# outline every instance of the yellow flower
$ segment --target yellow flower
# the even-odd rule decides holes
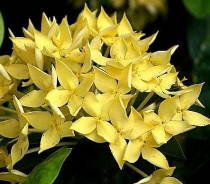
[[[125,139],[130,140],[134,140],[138,137],[151,129],[151,126],[148,125],[144,123],[141,117],[141,115],[132,108],[130,116],[128,118],[127,116],[125,108],[120,96],[118,96],[113,103],[110,108],[109,114],[111,121],[112,125],[114,126],[118,133],[118,137],[116,141],[112,143],[112,141],[109,145],[110,148],[112,153],[120,168],[122,169],[123,165],[125,161],[124,159],[124,155],[126,148],[127,144]]]
[[[170,167],[170,168],[166,170],[167,169],[160,169],[155,171],[149,176],[133,184],[157,184],[155,183],[162,184],[182,184],[182,182],[181,182],[177,179],[173,177],[171,177],[175,169],[175,167]]]
[[[140,155],[141,154],[142,154],[142,158],[146,160],[156,166],[161,167],[159,168],[169,169],[169,167],[168,162],[166,158],[161,152],[155,148],[161,146],[157,144],[152,135],[151,132],[147,132],[137,138],[129,141],[129,142],[124,153],[123,160],[133,163],[137,161]]]
[[[84,116],[80,118],[73,123],[71,127],[71,129],[78,132],[82,134],[93,141],[98,142],[105,142],[105,141],[113,143],[116,140],[117,136],[117,132],[115,128],[107,121],[109,121],[109,117],[108,113],[110,105],[110,97],[106,95],[101,94],[95,95],[93,93],[89,92],[85,97],[83,103],[83,108],[90,116],[86,117]]]
[[[51,104],[52,112],[53,110],[53,115],[51,114],[47,111],[37,111],[25,113],[22,114],[26,119],[31,126],[38,130],[43,132],[40,144],[40,148],[39,153],[43,152],[43,151],[53,147],[59,143],[61,138],[65,137],[74,136],[74,133],[68,128],[72,125],[72,121],[65,121],[65,117],[59,109],[55,106]]]
[[[81,83],[78,78],[67,65],[60,61],[56,61],[56,71],[61,87],[59,87],[50,91],[49,92],[46,97],[46,101],[47,100],[52,104],[56,105],[58,107],[64,106],[66,103],[68,107],[71,114],[71,115],[76,116],[82,106],[83,98],[89,90],[92,85],[94,78],[93,74],[88,75]]]
[[[13,83],[12,80],[7,72],[4,67],[0,64],[0,99],[3,103],[5,98],[6,99],[7,99],[9,94],[10,89],[13,87]]]
[[[44,72],[38,68],[32,65],[28,64],[29,71],[31,78],[33,82],[39,89],[40,90],[34,90],[28,93],[20,99],[21,104],[24,106],[35,107],[39,107],[44,105],[46,100],[45,99],[46,96],[49,91],[57,87],[57,76],[56,76],[54,67],[52,67],[52,76]]]
[[[12,146],[10,156],[9,154],[8,163],[8,168],[11,169],[13,168],[14,164],[21,160],[27,151],[29,146],[29,143],[27,135],[28,135],[28,125],[25,119],[22,117],[23,109],[20,103],[16,97],[14,95],[13,100],[13,102],[15,106],[19,119],[19,121],[15,119],[11,119],[4,121],[0,123],[0,135],[2,135],[5,137],[12,138],[16,138],[17,136],[17,142]]]
[[[200,113],[189,110],[190,107],[196,103],[201,91],[203,84],[196,84],[186,88],[187,90],[191,90],[188,92],[183,94],[178,97],[177,109],[177,113],[174,119],[184,118],[182,119],[193,126],[205,126],[210,124],[210,119]]]

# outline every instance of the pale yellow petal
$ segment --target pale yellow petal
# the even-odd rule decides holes
[[[79,85],[75,91],[75,93],[79,96],[84,97],[90,89],[91,88],[94,81],[94,75],[92,74],[87,74],[89,75],[85,76],[85,78]]]
[[[127,144],[124,138],[122,138],[119,134],[117,141],[114,143],[110,143],[109,146],[111,150],[112,154],[113,155],[115,159],[118,164],[119,168],[122,169],[125,162],[125,160],[123,160],[124,155]]]
[[[108,122],[107,121],[99,120],[97,124],[97,129],[98,135],[99,135],[103,138],[108,142],[110,143],[114,143],[117,140],[118,136],[117,130]]]
[[[122,18],[119,24],[118,29],[118,35],[120,36],[124,34],[132,33],[133,31],[133,29],[130,23],[127,18],[126,14],[124,13]]]
[[[52,116],[49,112],[39,111],[35,111],[33,112],[23,113],[22,115],[25,117],[29,124],[33,126],[34,128],[45,131],[45,130],[49,129],[49,127],[53,125],[54,121],[53,117]]]
[[[183,114],[183,119],[191,125],[200,126],[206,126],[210,124],[210,119],[201,114],[197,112],[189,111],[184,111]]]
[[[80,109],[82,108],[83,98],[75,94],[72,94],[69,99],[69,101],[67,105],[67,108],[68,106],[70,112],[72,116],[76,116]]]
[[[149,162],[156,166],[161,167],[159,168],[169,169],[169,167],[168,162],[166,158],[161,152],[154,148],[148,146],[144,146],[142,149],[142,157]]]
[[[182,182],[177,179],[173,177],[165,177],[161,182],[160,184],[182,184]]]
[[[54,89],[47,94],[45,99],[47,100],[51,103],[59,107],[60,107],[66,104],[69,100],[70,96],[70,92],[68,90],[64,90]]]
[[[127,46],[125,40],[121,37],[119,37],[113,44],[110,50],[110,54],[112,58],[117,60],[121,60],[125,59],[125,55],[127,51]]]
[[[43,105],[44,105],[45,101],[45,96],[47,95],[47,91],[39,90],[35,90],[33,91],[32,91],[23,96],[20,100],[20,102],[23,106],[32,107],[39,107]]]
[[[84,110],[90,115],[94,117],[100,117],[101,113],[101,108],[99,100],[98,100],[94,94],[95,93],[89,92],[85,97],[83,102],[83,106],[82,104]]]
[[[20,132],[19,126],[19,122],[15,119],[12,119],[8,120],[0,122],[0,135],[1,135],[8,138],[14,138],[18,136]]]
[[[102,71],[102,70],[95,67],[94,68],[95,78],[94,82],[96,86],[100,91],[104,93],[109,92],[110,92],[114,91],[117,87],[117,81],[104,71]]]
[[[151,131],[154,138],[157,143],[158,144],[162,144],[167,142],[166,138],[166,134],[163,126],[161,125],[156,125],[158,126],[154,126],[156,127]]]
[[[71,90],[75,90],[78,86],[79,82],[77,77],[67,65],[61,61],[58,61],[57,59],[56,66],[56,70],[58,77],[58,79],[61,85],[62,86],[66,89]]]
[[[16,163],[23,158],[27,151],[29,146],[29,141],[27,135],[25,135],[21,133],[19,137],[18,138],[17,142],[12,146],[11,152],[12,166]],[[26,126],[23,128],[28,129],[27,125]]]
[[[11,65],[6,65],[5,68],[8,73],[12,76],[17,79],[29,79],[30,77],[27,65],[23,64],[9,64]]]
[[[69,122],[65,122],[60,125],[57,126],[57,129],[60,133],[61,139],[63,137],[67,137],[74,136],[74,133],[72,129],[70,129],[70,128],[72,124],[72,122],[68,121]]]
[[[98,134],[97,130],[95,128],[91,133],[87,134],[84,135],[84,136],[94,142],[99,143],[104,143],[107,141],[104,139],[99,135]]]
[[[195,103],[199,96],[203,85],[203,83],[201,84],[196,84],[189,87],[187,89],[191,91],[180,96],[180,107],[183,111],[183,109],[187,109]]]
[[[52,127],[50,128],[45,132],[42,135],[42,136],[40,144],[40,149],[38,153],[40,153],[44,151],[45,150],[49,149],[53,147],[59,143],[60,139],[61,138],[59,133],[56,128]]]
[[[174,136],[181,133],[185,132],[195,127],[192,126],[188,123],[184,121],[171,121],[164,124],[165,131]]]
[[[52,86],[52,80],[50,75],[46,73],[39,69],[40,68],[34,67],[35,66],[29,64],[28,66],[30,75],[35,85],[40,89],[46,90],[49,89],[50,86]]]
[[[122,101],[118,96],[118,99],[117,97],[111,106],[110,109],[109,114],[111,121],[111,122],[115,128],[119,130],[123,128],[127,122],[128,120],[127,114]]]
[[[127,161],[131,163],[133,163],[137,161],[141,153],[142,147],[144,143],[138,139],[133,140],[129,141],[128,145],[127,145],[123,159],[123,160]]]
[[[97,120],[95,118],[91,117],[82,117],[80,118],[73,123],[72,124],[70,128],[71,129],[79,133],[83,134],[87,134],[91,133],[95,128],[96,130]]]
[[[176,96],[174,97],[165,99],[163,102],[162,101],[158,109],[158,114],[164,122],[165,121],[170,121],[172,118],[176,113],[177,104],[177,100],[178,100]]]

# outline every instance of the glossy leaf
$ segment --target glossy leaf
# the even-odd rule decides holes
[[[24,183],[25,184],[35,184],[39,183],[40,184],[44,184],[48,183],[49,184],[53,183],[58,175],[63,164],[65,160],[68,156],[70,154],[71,150],[70,148],[63,148],[59,150],[58,150],[44,161],[35,167],[29,175]]]
[[[210,15],[210,1],[208,0],[183,0],[183,2],[188,11],[195,17],[198,18],[203,18],[209,15]]]
[[[2,14],[0,11],[0,48],[3,42],[4,36],[4,23]]]

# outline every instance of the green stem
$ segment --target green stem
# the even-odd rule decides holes
[[[152,93],[151,91],[139,106],[136,110],[137,110],[139,113],[142,109],[151,98],[154,94],[153,90]]]
[[[59,143],[55,146],[53,147],[67,146],[73,146],[77,144],[77,142],[61,142]],[[38,152],[40,148],[41,147],[34,147],[36,148],[32,148],[27,151],[26,154],[35,153],[33,152]]]
[[[43,133],[44,131],[37,129],[33,128],[29,128],[28,131],[28,132],[33,133]]]
[[[133,103],[134,104],[139,93],[139,91],[138,90],[135,90],[135,92],[131,93],[136,95],[133,97],[129,103],[127,110],[127,114],[130,112],[131,108],[132,105],[133,107]],[[136,93],[137,94],[135,94],[135,93]]]
[[[11,119],[11,117],[9,116],[0,116],[0,120],[4,120],[2,121],[7,120]]]
[[[133,165],[127,162],[125,162],[126,167],[127,166],[139,174],[145,178],[146,177],[148,177],[148,175]]]
[[[0,110],[1,110],[11,113],[17,114],[16,110],[10,109],[6,107],[0,106]]]

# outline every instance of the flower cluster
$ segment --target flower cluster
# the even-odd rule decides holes
[[[101,6],[100,12],[91,11],[86,5],[74,24],[69,25],[65,16],[59,25],[55,17],[51,20],[43,13],[40,31],[36,29],[30,20],[27,29],[23,29],[24,37],[17,37],[10,31],[13,50],[11,56],[0,56],[0,120],[0,135],[4,138],[9,138],[12,145],[10,151],[5,147],[0,147],[0,166],[8,169],[7,173],[0,173],[0,179],[8,178],[20,182],[28,176],[14,169],[14,165],[23,158],[29,152],[30,142],[28,135],[32,133],[42,133],[38,154],[58,145],[63,137],[73,137],[80,139],[84,137],[98,143],[108,143],[112,154],[121,170],[125,164],[131,165],[141,157],[160,169],[156,171],[149,177],[145,178],[138,183],[152,183],[156,176],[160,182],[171,181],[175,183],[181,183],[175,178],[171,177],[175,168],[170,166],[165,156],[157,148],[166,143],[174,136],[192,129],[198,126],[205,126],[210,124],[210,120],[206,117],[189,109],[193,105],[203,106],[198,99],[203,84],[198,84],[187,86],[179,78],[175,68],[169,61],[177,46],[172,47],[165,51],[148,52],[149,47],[156,38],[157,33],[147,37],[141,32],[134,31],[125,14],[119,23],[116,14],[109,17]]]

